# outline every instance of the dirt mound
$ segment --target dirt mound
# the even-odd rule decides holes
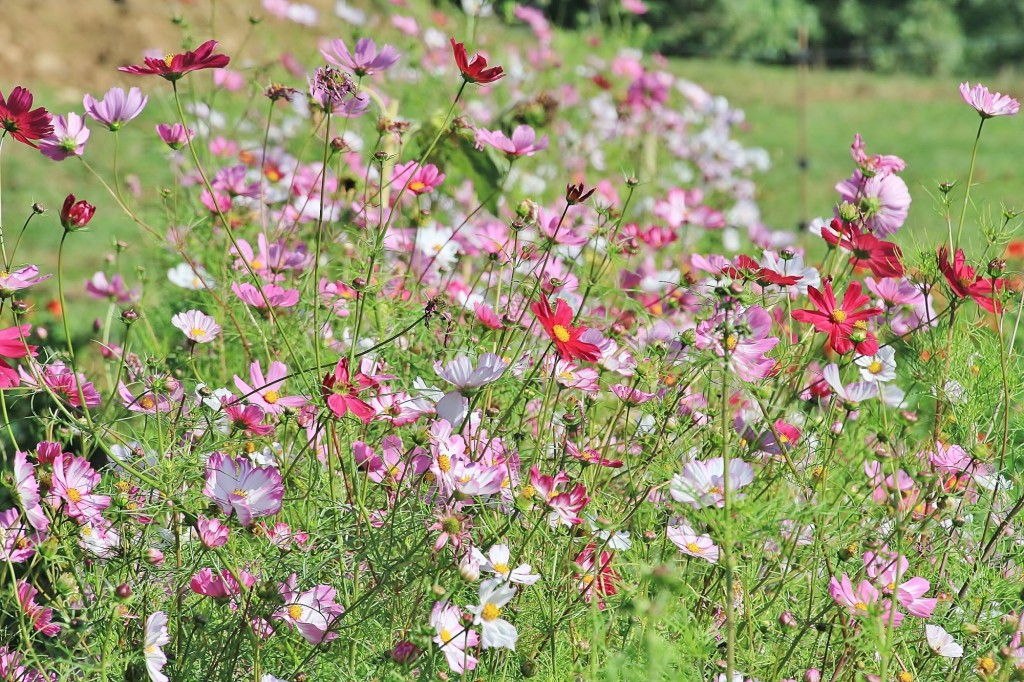
[[[16,0],[0,2],[4,18],[0,25],[0,71],[3,75],[0,88],[5,92],[18,83],[31,89],[43,86],[54,89],[57,96],[77,100],[84,91],[98,91],[114,85],[139,82],[115,71],[118,66],[140,62],[145,51],[156,49],[163,52],[180,51],[184,39],[190,48],[212,36],[222,41],[226,52],[243,41],[250,28],[249,16],[264,17],[267,22],[288,23],[268,16],[258,0]],[[320,10],[320,29],[336,22],[330,0],[302,0]]]

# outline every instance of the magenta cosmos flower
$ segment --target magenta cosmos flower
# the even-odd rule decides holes
[[[189,72],[202,69],[222,68],[228,65],[230,58],[222,54],[212,54],[218,42],[211,40],[202,44],[194,51],[190,51],[180,54],[170,54],[162,59],[149,57],[144,59],[144,64],[119,67],[119,71],[136,75],[158,75],[173,83]]]
[[[114,87],[107,91],[103,98],[97,101],[91,94],[86,94],[83,99],[83,104],[85,111],[88,115],[111,131],[116,132],[126,123],[137,117],[143,110],[148,100],[137,87],[133,87],[126,93],[121,87]]]
[[[14,507],[0,513],[0,560],[16,563],[20,563],[31,557],[35,550],[35,546],[44,539],[42,534],[33,530],[22,521],[20,511]]]
[[[360,391],[378,385],[372,378],[360,372],[351,375],[347,358],[342,358],[337,364],[333,372],[325,375],[322,381],[321,391],[328,407],[335,416],[339,418],[350,412],[365,423],[370,421],[375,415],[374,409],[359,397]]]
[[[907,185],[900,177],[894,174],[878,174],[868,177],[858,169],[851,177],[838,183],[835,187],[842,200],[858,206],[864,214],[864,223],[877,237],[884,237],[893,235],[902,227],[908,215],[911,198]]]
[[[84,152],[85,144],[89,138],[90,132],[86,126],[83,118],[76,113],[70,112],[67,117],[57,116],[52,120],[53,132],[50,136],[40,141],[39,148],[43,155],[55,161],[61,161],[74,156],[81,156]]]
[[[689,504],[695,508],[713,506],[721,508],[725,505],[724,459],[720,457],[704,461],[695,460],[685,464],[682,474],[675,474],[670,483],[670,494],[676,501]],[[741,499],[735,492],[753,482],[754,472],[750,464],[739,458],[734,458],[729,461],[729,487],[732,499]]]
[[[229,515],[234,511],[238,516],[240,523],[244,526],[250,525],[255,518],[276,514],[281,509],[284,489],[280,473],[273,467],[257,467],[243,457],[236,459],[219,452],[213,452],[207,463],[206,485],[203,492],[216,503],[224,514]]]
[[[35,596],[38,592],[32,585],[27,582],[19,580],[17,584],[17,597],[19,605],[34,629],[44,635],[51,637],[56,636],[61,631],[61,625],[52,622],[52,609],[43,607],[35,603]]]
[[[52,118],[43,106],[32,110],[33,96],[30,91],[20,86],[15,86],[6,99],[0,94],[0,127],[15,139],[32,147],[36,147],[34,140],[44,139],[53,133]]]
[[[25,338],[31,331],[31,325],[22,325],[0,330],[0,389],[18,386],[21,381],[19,375],[4,359],[10,359],[36,355],[37,347],[26,345]]]
[[[1010,96],[999,93],[992,93],[983,85],[978,83],[971,87],[969,82],[964,82],[959,85],[962,100],[975,109],[983,119],[1000,116],[1011,116],[1017,114],[1020,106],[1018,101]]]
[[[172,124],[157,124],[156,130],[161,139],[166,144],[173,150],[178,150],[185,146],[195,136],[195,132],[191,129],[187,129],[180,123]]]
[[[344,41],[339,38],[330,42],[326,48],[321,48],[320,52],[328,63],[340,68],[348,68],[358,77],[372,75],[386,70],[392,67],[399,59],[399,53],[394,47],[385,44],[378,50],[374,41],[369,38],[362,38],[357,41],[354,53],[350,52]]]

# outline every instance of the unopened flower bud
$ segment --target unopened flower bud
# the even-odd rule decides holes
[[[343,137],[339,136],[333,138],[330,142],[330,148],[334,153],[340,152],[347,151],[349,148]]]
[[[797,628],[798,624],[796,619],[790,611],[783,611],[779,617],[779,624],[783,627],[789,629]]]
[[[529,222],[536,221],[539,214],[539,207],[536,202],[529,199],[524,199],[516,206],[516,215],[522,219]]]
[[[352,288],[357,291],[361,291],[366,288],[367,283],[365,279],[361,277],[357,277],[352,280]]]
[[[480,564],[468,554],[462,560],[459,565],[460,576],[464,581],[472,583],[480,579]]]
[[[35,214],[39,215],[45,213],[45,208],[39,203],[37,202],[32,204],[32,209]]]
[[[29,308],[28,304],[24,301],[18,300],[13,300],[11,306],[12,312],[17,315],[25,314],[25,313],[29,312]]]
[[[118,599],[125,600],[129,599],[132,595],[132,591],[129,585],[125,583],[121,583],[115,590],[115,593]]]
[[[123,323],[127,325],[131,325],[139,319],[139,314],[132,308],[128,308],[122,312],[120,318]]]
[[[680,340],[681,344],[685,347],[691,346],[695,344],[697,339],[695,329],[688,329],[683,331],[680,335]]]
[[[803,676],[803,682],[820,682],[821,676],[820,671],[814,667],[810,669],[806,670]]]
[[[860,212],[857,206],[849,202],[842,202],[838,207],[838,212],[841,219],[845,222],[855,222],[860,216]]]
[[[947,194],[958,184],[954,181],[947,181],[939,183],[938,187],[939,191],[943,194]]]
[[[783,248],[779,253],[780,258],[784,261],[790,261],[796,256],[796,252],[791,248]]]
[[[164,562],[165,558],[162,551],[155,547],[149,547],[145,553],[145,559],[150,565],[159,566]]]
[[[987,270],[990,277],[997,278],[1005,272],[1006,268],[1006,260],[997,258],[989,261]]]
[[[420,652],[419,648],[411,642],[404,640],[395,644],[389,654],[393,661],[400,665],[407,665],[413,662],[419,656]]]
[[[525,678],[531,678],[535,676],[537,672],[537,665],[535,659],[531,658],[524,658],[520,665],[520,673]]]

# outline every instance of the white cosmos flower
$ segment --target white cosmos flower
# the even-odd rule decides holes
[[[474,615],[474,624],[480,626],[482,635],[481,639],[482,649],[495,648],[507,648],[514,651],[518,635],[516,627],[501,617],[502,609],[516,594],[516,590],[503,580],[497,579],[491,579],[480,584],[479,591],[479,605],[466,609]]]
[[[454,235],[453,229],[434,225],[418,228],[416,235],[416,247],[428,260],[433,259],[436,267],[447,268],[454,264],[458,255],[458,243],[450,238]]]
[[[864,381],[889,382],[896,378],[896,364],[894,348],[888,346],[880,348],[874,356],[860,356],[855,361],[859,368]]]
[[[168,280],[173,284],[179,287],[190,290],[211,289],[215,288],[215,282],[201,265],[196,264],[194,269],[186,261],[168,270]]]
[[[943,657],[956,658],[963,656],[964,651],[961,645],[955,642],[952,636],[941,627],[934,625],[925,625],[926,638],[929,646],[935,654]]]
[[[823,377],[831,388],[835,397],[844,403],[856,405],[875,396],[878,392],[876,383],[858,382],[845,387],[840,378],[838,366],[834,363],[830,363],[822,372]]]
[[[158,611],[148,617],[145,624],[144,652],[147,669],[151,682],[168,682],[168,677],[162,673],[162,669],[166,663],[167,658],[161,647],[171,642],[167,627],[168,619],[164,612]]]
[[[472,550],[473,558],[480,564],[481,570],[495,574],[500,580],[523,585],[532,585],[540,579],[539,575],[530,573],[532,569],[530,564],[522,564],[514,569],[510,567],[510,552],[508,546],[501,544],[494,544],[485,556],[476,546]]]

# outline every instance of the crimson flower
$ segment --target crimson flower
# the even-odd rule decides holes
[[[96,208],[84,200],[80,200],[76,202],[76,198],[74,194],[68,194],[62,207],[60,217],[62,226],[67,230],[76,230],[84,228],[91,220],[95,212]]]
[[[325,375],[322,382],[322,394],[331,412],[339,418],[350,412],[365,423],[370,421],[375,415],[375,409],[358,397],[359,391],[377,385],[376,381],[358,371],[354,376],[350,375],[348,359],[343,357],[337,364],[333,373]]]
[[[989,312],[998,313],[1002,311],[1002,306],[994,297],[994,292],[1005,287],[1005,281],[1001,279],[992,279],[977,275],[976,270],[965,263],[965,256],[962,249],[957,249],[952,265],[948,259],[947,247],[943,246],[938,250],[938,261],[939,267],[954,294],[959,298],[972,298],[983,308]]]
[[[496,81],[504,77],[503,68],[499,66],[487,68],[487,59],[476,53],[471,61],[469,61],[466,49],[463,43],[456,43],[455,38],[450,38],[454,56],[456,63],[462,74],[465,81],[469,83],[482,84],[488,84]]]
[[[32,141],[49,137],[53,134],[52,117],[43,106],[32,110],[33,96],[30,91],[20,86],[15,86],[5,101],[0,91],[0,126],[17,140],[32,147],[38,146]]]
[[[119,71],[136,75],[158,75],[173,83],[185,74],[195,70],[226,67],[231,59],[226,55],[212,53],[218,42],[214,40],[209,40],[201,45],[194,51],[188,51],[182,54],[169,54],[163,59],[148,57],[144,59],[144,65],[135,65],[119,67]]]
[[[844,222],[837,218],[831,221],[831,230],[822,228],[821,237],[832,246],[838,246],[851,253],[850,263],[855,267],[868,267],[876,278],[893,277],[903,277],[904,271],[900,259],[902,255],[900,248],[893,243],[881,240],[873,234],[861,231],[853,224]]]
[[[821,291],[813,287],[808,287],[808,296],[818,310],[801,309],[793,311],[792,316],[796,320],[812,324],[816,330],[829,335],[829,345],[836,353],[845,354],[855,349],[859,354],[869,356],[875,354],[879,347],[876,338],[867,329],[867,320],[883,312],[877,308],[858,309],[870,302],[870,297],[862,293],[860,281],[851,283],[844,294],[842,303],[838,305],[830,281],[826,280]]]
[[[560,298],[556,300],[556,307],[553,313],[546,296],[542,293],[539,301],[532,303],[530,308],[554,343],[557,350],[562,360],[580,359],[591,362],[595,362],[602,356],[598,347],[591,343],[581,341],[579,337],[587,331],[587,327],[575,327],[571,325],[573,314],[572,310],[566,302]]]
[[[736,260],[735,264],[728,264],[721,269],[721,273],[735,279],[742,279],[756,282],[761,286],[775,285],[782,286],[791,286],[796,284],[803,278],[799,276],[787,276],[762,266],[756,261],[745,255],[739,255]]]

